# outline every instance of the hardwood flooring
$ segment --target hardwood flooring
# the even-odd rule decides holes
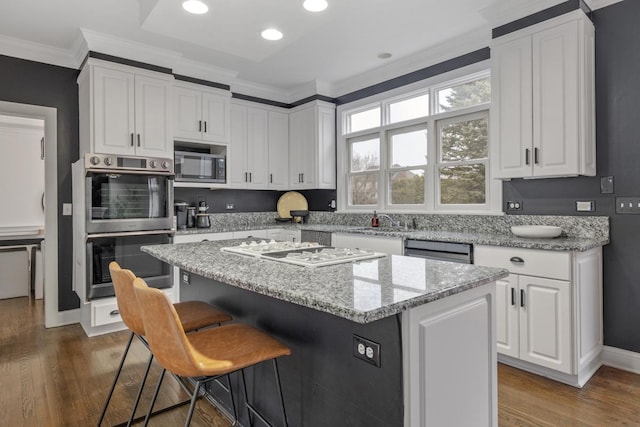
[[[79,325],[48,329],[44,328],[42,300],[37,301],[27,298],[0,300],[0,426],[95,426],[128,337],[128,331],[88,339]],[[574,388],[500,364],[498,374],[499,425],[503,427],[556,426],[640,426],[640,376],[608,367],[602,367],[583,389]],[[103,425],[108,426],[126,422],[148,355],[147,350],[135,339]],[[211,404],[200,399],[191,426],[227,427],[231,425]],[[187,396],[171,377],[166,379],[156,407],[165,407],[185,400]],[[149,425],[155,426],[182,426],[188,409],[186,405],[154,417]],[[148,386],[143,396],[138,415],[145,411],[154,387]],[[150,376],[150,384],[154,384],[161,369],[154,363]]]

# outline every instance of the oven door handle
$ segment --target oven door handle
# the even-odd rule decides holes
[[[145,175],[156,175],[173,177],[176,175],[172,172],[168,171],[155,171],[145,170],[123,169],[95,169],[87,169],[86,172],[87,176],[94,174],[100,173],[115,174],[124,175],[128,174]]]
[[[87,240],[96,239],[96,238],[115,237],[141,236],[148,235],[160,235],[164,234],[174,236],[174,230],[150,230],[148,231],[142,231],[120,232],[96,233],[87,235]]]

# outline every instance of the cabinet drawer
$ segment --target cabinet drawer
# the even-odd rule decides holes
[[[117,300],[114,298],[108,298],[100,301],[91,303],[92,309],[92,326],[98,326],[121,322],[122,320],[118,310]]]
[[[474,264],[478,265],[502,268],[508,269],[511,273],[520,274],[564,280],[571,280],[571,252],[565,252],[527,249],[474,245]]]

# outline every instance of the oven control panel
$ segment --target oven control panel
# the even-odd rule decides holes
[[[159,173],[174,174],[174,164],[173,159],[165,158],[136,157],[132,156],[122,156],[99,154],[87,153],[85,156],[85,169],[90,170],[97,170],[101,169],[129,171],[145,171]]]

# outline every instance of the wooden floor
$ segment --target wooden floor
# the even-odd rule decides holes
[[[88,339],[79,325],[48,329],[43,328],[43,302],[27,298],[18,298],[0,301],[0,426],[95,426],[128,337],[127,331]],[[500,364],[499,369],[499,425],[504,427],[517,426],[640,426],[640,376],[604,366],[582,390],[574,388]],[[147,350],[135,340],[103,425],[114,425],[126,421],[148,356]],[[229,422],[206,401],[199,400],[192,426],[229,427]],[[161,408],[186,400],[186,395],[172,378],[164,383],[158,404]],[[187,405],[177,409],[154,417],[150,426],[183,426]],[[146,408],[153,387],[147,387],[139,411],[141,415]],[[153,365],[150,380],[154,384],[160,369]]]

